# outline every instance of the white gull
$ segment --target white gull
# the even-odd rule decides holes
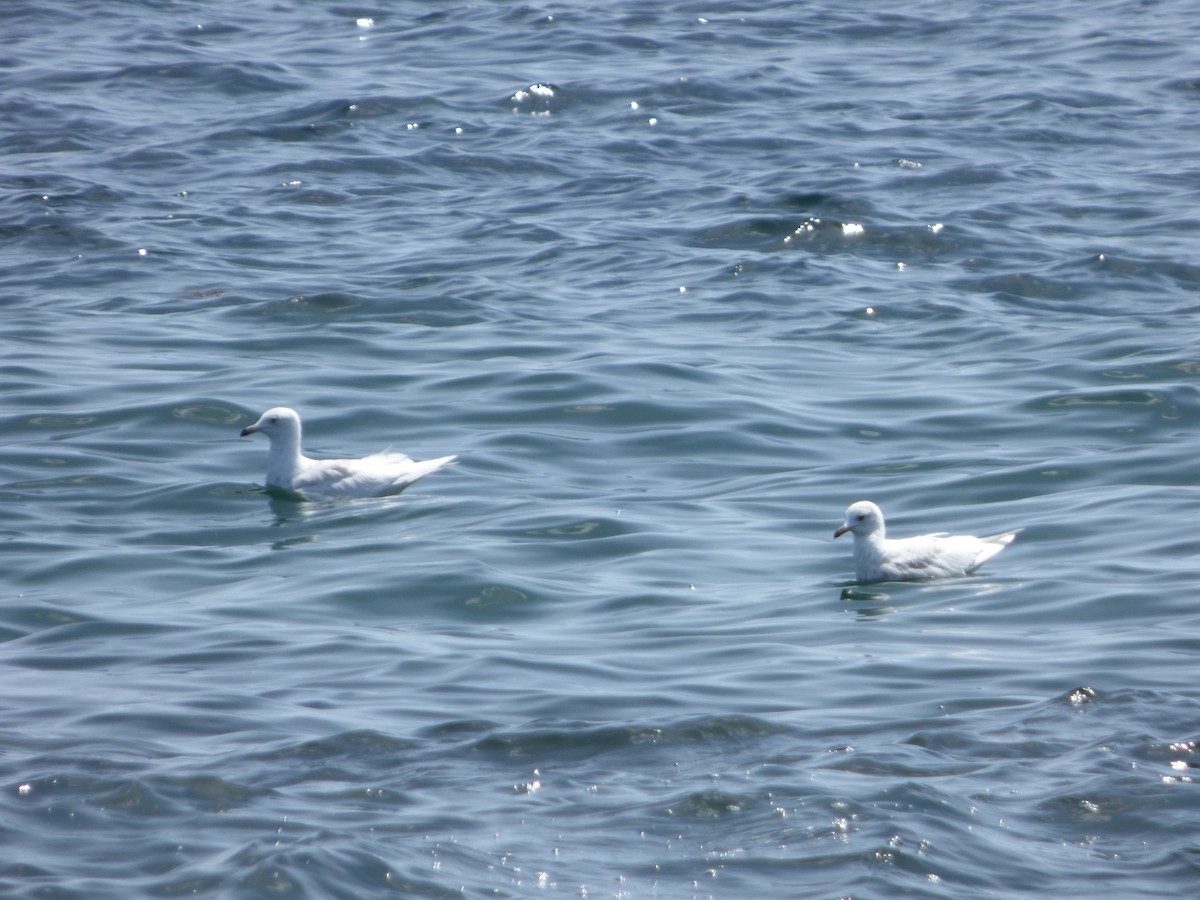
[[[969,575],[1013,541],[1018,531],[1013,531],[986,537],[940,533],[897,539],[886,539],[883,513],[877,505],[869,501],[857,501],[847,509],[843,525],[834,532],[835,539],[848,532],[854,534],[854,553],[857,581],[861,583],[885,581],[910,581]]]
[[[340,459],[318,460],[305,457],[301,451],[301,419],[296,411],[286,407],[275,407],[264,412],[258,421],[242,430],[241,437],[262,432],[270,441],[266,481],[268,487],[300,494],[317,494],[340,497],[375,497],[399,493],[416,481],[448,465],[457,458],[453,455],[417,462],[402,453],[382,452],[358,459]]]

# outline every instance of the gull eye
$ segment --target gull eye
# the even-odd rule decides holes
[[[856,520],[860,522],[865,521],[866,515],[861,513],[856,516]]]
[[[278,415],[273,415],[270,420],[271,424],[277,424],[280,420]]]

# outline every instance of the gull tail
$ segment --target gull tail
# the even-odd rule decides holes
[[[444,457],[412,462],[404,476],[403,481],[407,484],[414,482],[446,467],[457,460],[457,455],[450,455]]]
[[[994,535],[981,537],[980,540],[983,545],[976,556],[971,569],[972,571],[996,555],[1013,542],[1021,529],[1017,529]]]

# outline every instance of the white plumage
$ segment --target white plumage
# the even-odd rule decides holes
[[[266,481],[266,486],[300,494],[316,494],[338,497],[374,497],[399,493],[416,481],[448,465],[457,458],[453,455],[418,462],[401,453],[383,452],[356,459],[315,460],[304,456],[301,451],[301,421],[297,412],[287,407],[275,407],[264,412],[257,422],[243,429],[241,436],[263,433],[270,441]]]
[[[834,532],[835,539],[848,532],[854,534],[854,555],[857,581],[861,583],[885,581],[910,581],[969,575],[1013,541],[1018,531],[983,537],[939,533],[900,539],[886,539],[884,518],[880,507],[869,501],[858,501],[847,509],[843,525]]]

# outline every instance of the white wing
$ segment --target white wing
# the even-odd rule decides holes
[[[416,481],[445,467],[457,458],[453,455],[430,460],[416,461],[401,453],[385,452],[358,459],[310,460],[294,482],[294,491],[342,497],[374,497],[399,493]]]
[[[897,540],[888,540],[885,544],[885,558],[881,567],[887,580],[920,580],[969,575],[1010,543],[1016,536],[1016,531],[985,538],[966,535],[935,534]]]

